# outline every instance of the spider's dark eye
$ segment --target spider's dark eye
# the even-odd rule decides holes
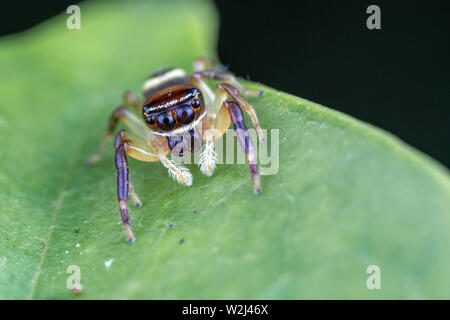
[[[153,125],[155,122],[155,117],[153,116],[151,116],[147,118],[147,120],[148,124]]]
[[[195,109],[199,108],[201,103],[199,99],[195,99],[192,101],[192,105]]]
[[[195,112],[193,110],[189,105],[185,105],[178,108],[176,115],[177,119],[178,122],[182,124],[186,124],[190,123],[194,120],[195,116]]]
[[[159,128],[164,131],[169,131],[175,127],[175,121],[173,117],[170,114],[166,113],[161,113],[158,117],[157,122],[158,128]]]

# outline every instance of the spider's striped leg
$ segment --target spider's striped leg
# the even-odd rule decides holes
[[[207,123],[206,127],[203,131],[205,142],[203,151],[200,157],[200,170],[206,175],[210,176],[213,172],[217,158],[214,149],[214,140],[223,135],[232,122],[234,126],[235,132],[240,145],[247,157],[254,186],[254,192],[258,195],[261,191],[260,176],[259,176],[256,156],[256,152],[245,125],[242,110],[238,102],[234,100],[227,100],[228,93],[219,85],[216,91],[214,104],[215,108],[219,108],[216,121],[214,125]]]
[[[240,95],[239,90],[233,86],[227,83],[222,83],[217,86],[217,92],[225,93],[234,99],[238,104],[250,117],[254,127],[258,135],[259,140],[264,143],[265,138],[261,128],[259,122],[256,112],[252,104]]]
[[[199,86],[200,90],[207,93],[206,96],[208,111],[211,113],[215,113],[219,111],[222,103],[226,98],[227,96],[231,96],[240,106],[247,113],[248,113],[257,132],[259,139],[262,142],[266,140],[262,132],[256,112],[252,104],[243,97],[240,93],[241,90],[244,94],[261,96],[265,92],[261,91],[250,91],[246,89],[236,80],[232,74],[223,73],[212,70],[208,70],[206,71],[196,72],[190,78],[192,83]],[[216,89],[215,95],[208,93],[211,91],[204,81],[204,79],[228,79],[223,83],[219,84]],[[213,97],[213,103],[208,96]]]
[[[137,207],[141,207],[141,203],[133,186],[130,180],[128,161],[127,155],[139,160],[150,162],[161,160],[157,155],[151,152],[152,151],[148,144],[138,140],[134,140],[130,139],[130,135],[125,130],[121,130],[117,135],[115,141],[115,148],[116,152],[115,157],[115,163],[117,171],[117,187],[118,203],[124,226],[126,230],[128,240],[131,242],[135,241],[131,226],[131,221],[129,216],[127,203],[129,194],[130,194]]]
[[[174,177],[179,182],[188,185],[192,185],[192,176],[188,169],[174,163],[165,156],[167,152],[167,144],[163,144],[164,139],[158,140],[157,136],[154,140],[145,142],[131,139],[132,134],[122,129],[117,135],[115,141],[115,148],[116,150],[115,161],[117,172],[117,186],[118,202],[120,211],[129,242],[134,242],[135,238],[132,231],[130,218],[128,212],[128,206],[127,204],[129,193],[136,204],[139,208],[140,204],[139,199],[130,180],[128,161],[128,156],[141,161],[150,162],[161,161],[164,166],[168,168],[170,175]]]
[[[237,102],[232,100],[226,100],[224,103],[224,107],[228,110],[230,118],[235,130],[238,142],[245,153],[246,154],[254,187],[254,193],[257,194],[261,193],[261,188],[260,177],[258,172],[258,168],[255,149],[247,130],[244,122],[244,118],[242,110]]]
[[[116,155],[115,156],[115,163],[117,171],[117,189],[118,203],[124,226],[126,231],[127,237],[130,242],[134,242],[135,238],[133,234],[131,226],[131,221],[128,212],[128,204],[127,206],[129,187],[129,169],[126,151],[128,144],[125,138],[125,132],[122,130],[117,134],[115,142]]]

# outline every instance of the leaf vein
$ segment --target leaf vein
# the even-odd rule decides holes
[[[49,247],[50,242],[53,232],[56,227],[57,216],[62,206],[64,199],[66,195],[66,189],[71,176],[76,159],[80,145],[80,139],[78,134],[78,138],[75,144],[69,157],[66,172],[62,180],[61,187],[59,188],[58,195],[54,204],[51,217],[51,221],[46,234],[44,245],[41,251],[40,257],[34,275],[32,279],[29,293],[27,299],[30,300],[34,298],[36,289],[40,276],[42,272],[42,268],[46,258]]]

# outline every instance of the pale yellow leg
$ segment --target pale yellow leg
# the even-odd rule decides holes
[[[135,190],[135,188],[130,179],[129,182],[129,192],[131,195],[132,199],[134,202],[136,207],[139,208],[143,205],[142,204]]]
[[[136,140],[126,140],[126,151],[127,155],[138,160],[148,162],[160,161],[169,171],[169,175],[180,183],[181,183],[191,187],[193,179],[189,170],[183,166],[175,163],[171,160],[166,157],[167,152],[166,148],[160,149],[158,145],[146,143],[142,141]]]
[[[144,139],[150,138],[152,134],[149,128],[145,125],[144,121],[125,107],[121,106],[114,110],[110,117],[108,126],[101,141],[98,151],[93,155],[86,161],[86,165],[90,166],[98,162],[103,157],[105,148],[108,142],[112,139],[114,132],[119,120],[123,122],[130,130],[140,137]],[[137,106],[138,102],[137,100],[133,100],[133,94],[127,91],[124,95],[124,101],[126,105]]]

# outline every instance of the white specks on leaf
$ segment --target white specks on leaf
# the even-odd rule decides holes
[[[0,271],[4,271],[2,270],[6,269],[6,267],[7,257],[5,256],[1,258],[0,259]]]
[[[109,269],[114,260],[114,258],[112,258],[104,262],[106,268]]]

